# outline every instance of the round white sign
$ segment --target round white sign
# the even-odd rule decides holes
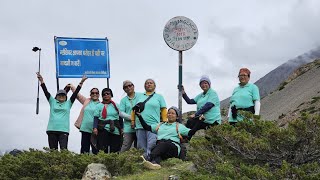
[[[165,26],[163,33],[163,36],[166,43],[169,47],[175,50],[180,51],[184,51],[189,49],[193,47],[195,44],[198,38],[198,31],[197,27],[193,21],[183,16],[178,16],[169,20]]]

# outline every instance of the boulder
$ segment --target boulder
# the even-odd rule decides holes
[[[88,165],[83,175],[82,180],[107,180],[112,178],[111,173],[109,172],[104,164],[94,163],[92,163]]]

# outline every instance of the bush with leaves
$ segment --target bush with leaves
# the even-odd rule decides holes
[[[9,154],[3,156],[0,160],[0,179],[22,179],[20,178],[28,179],[81,179],[87,165],[91,163],[100,163],[105,164],[109,172],[113,175],[121,175],[132,174],[141,172],[139,163],[141,160],[139,159],[140,151],[134,149],[124,153],[119,154],[115,153],[108,154],[100,153],[98,155],[86,154],[77,154],[65,150],[60,152],[55,150],[50,150],[45,148],[44,151],[30,149],[29,151],[25,151],[16,156],[13,156]]]
[[[209,173],[216,177],[227,177],[233,179],[275,179],[284,178],[295,179],[320,177],[320,168],[319,164],[320,154],[320,116],[311,116],[307,114],[303,114],[301,118],[290,122],[287,128],[282,128],[278,127],[276,122],[270,121],[262,121],[259,116],[253,116],[249,113],[242,112],[246,120],[238,123],[234,126],[227,124],[216,126],[206,131],[206,137],[193,138],[191,142],[191,149],[188,156],[196,165],[198,169],[204,173]]]

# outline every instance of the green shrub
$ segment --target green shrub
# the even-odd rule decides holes
[[[134,149],[124,153],[119,154],[113,153],[109,154],[101,153],[97,155],[87,154],[77,154],[67,151],[63,151],[49,150],[45,148],[43,151],[31,149],[16,156],[14,156],[7,154],[0,158],[0,177],[4,179],[75,179],[80,179],[88,164],[93,163],[101,163],[105,164],[109,172],[114,176],[138,173],[142,171],[139,168],[141,160],[139,159],[140,151]]]
[[[243,121],[239,122],[234,126],[227,124],[216,126],[206,131],[206,136],[211,138],[195,138],[191,140],[191,148],[188,156],[196,165],[198,169],[205,173],[209,173],[213,176],[234,179],[295,179],[316,178],[320,176],[320,167],[318,161],[320,154],[318,148],[320,144],[320,117],[303,114],[302,118],[293,121],[289,123],[288,128],[282,128],[278,127],[276,122],[272,121],[262,121],[258,118],[251,115]]]

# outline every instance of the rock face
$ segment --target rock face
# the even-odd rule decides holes
[[[83,175],[82,180],[108,180],[112,177],[110,172],[109,172],[104,164],[92,163],[88,165]]]
[[[318,106],[320,101],[320,60],[317,60],[313,62],[299,68],[291,74],[287,80],[281,85],[279,89],[270,94],[261,100],[261,115],[263,119],[268,120],[276,120],[285,121],[299,117],[300,112],[306,112],[310,111],[310,113],[315,114],[319,114],[320,110]],[[281,122],[281,124],[285,124],[287,122]]]

